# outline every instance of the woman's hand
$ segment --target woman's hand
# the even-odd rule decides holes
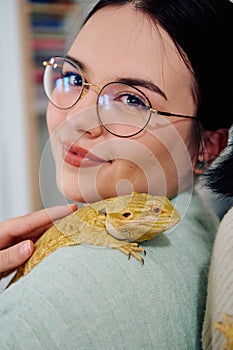
[[[65,206],[57,206],[42,210],[22,216],[10,219],[0,223],[0,278],[6,276],[16,268],[27,260],[32,254],[34,250],[34,243],[52,224],[56,220],[60,219],[78,208],[76,204],[72,204]]]

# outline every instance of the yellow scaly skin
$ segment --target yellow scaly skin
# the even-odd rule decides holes
[[[180,220],[180,216],[178,212],[172,205],[168,198],[163,196],[154,196],[143,193],[139,194],[134,192],[130,195],[120,196],[104,200],[91,204],[85,206],[70,214],[56,223],[45,232],[35,244],[35,251],[29,260],[18,268],[17,272],[11,282],[12,283],[19,279],[21,276],[25,275],[43,259],[49,254],[53,252],[60,247],[83,244],[119,249],[130,257],[131,255],[143,263],[145,262],[139,253],[145,253],[144,249],[139,247],[138,242],[149,240],[177,224]]]

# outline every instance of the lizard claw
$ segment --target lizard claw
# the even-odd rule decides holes
[[[128,259],[130,259],[131,255],[135,258],[142,263],[142,265],[144,264],[144,260],[139,254],[139,253],[143,253],[145,257],[146,253],[146,252],[143,248],[139,247],[138,243],[126,243],[125,245],[115,248],[121,251],[128,256]]]

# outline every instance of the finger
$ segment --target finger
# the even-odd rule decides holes
[[[36,230],[42,229],[54,221],[59,219],[67,215],[78,208],[76,204],[70,204],[72,205],[60,206],[56,206],[37,211],[33,213],[27,214],[23,216],[9,219],[1,223],[0,224],[0,248],[3,248],[12,242],[12,238],[32,233]]]
[[[23,240],[30,239],[34,244],[37,241],[39,237],[53,225],[53,223],[49,223],[51,224],[46,225],[34,230],[35,231],[26,234],[14,239],[15,243],[17,243]]]
[[[0,251],[0,273],[11,270],[17,267],[26,261],[32,254],[34,250],[34,243],[29,240],[27,240],[19,243],[7,249]]]

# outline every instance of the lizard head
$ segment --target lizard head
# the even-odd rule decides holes
[[[163,232],[177,224],[180,220],[180,216],[178,212],[167,197],[163,196],[154,196],[144,193],[138,193],[134,192],[130,195],[126,196],[119,196],[114,199],[106,210],[106,229],[109,234],[119,240],[125,240],[131,242],[137,241],[138,242],[151,239],[156,235]]]

